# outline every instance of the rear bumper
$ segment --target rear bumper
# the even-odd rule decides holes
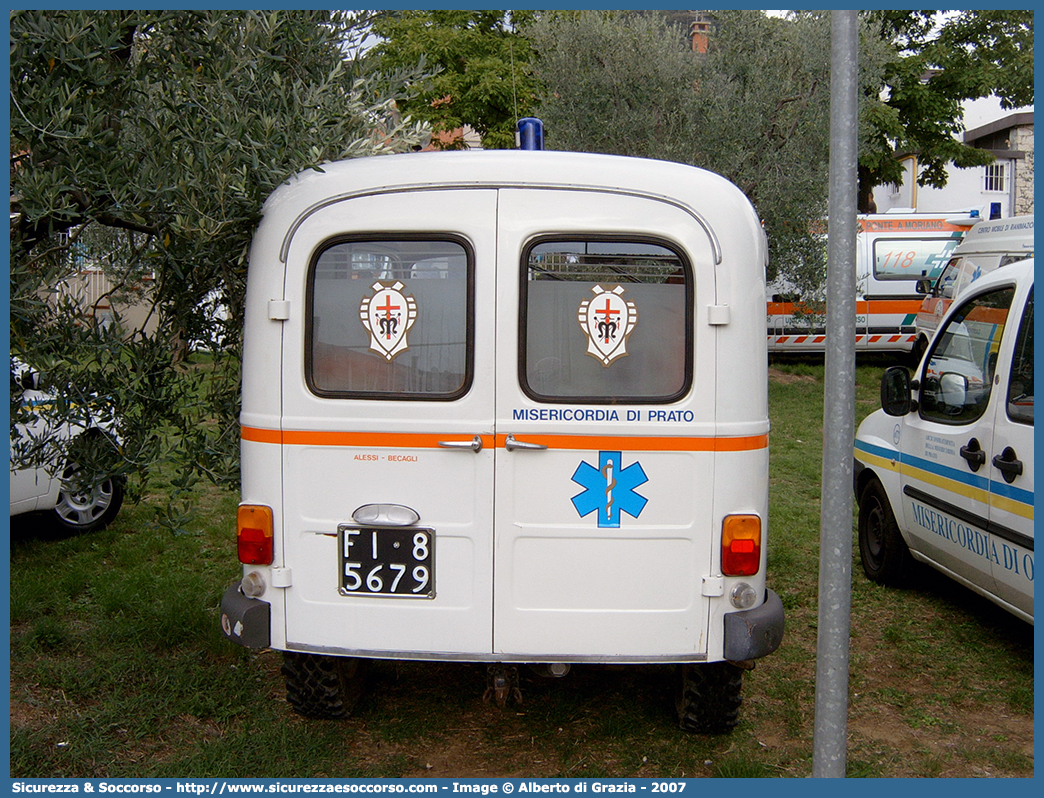
[[[724,658],[731,661],[753,660],[770,654],[781,645],[784,632],[784,611],[779,595],[767,588],[764,604],[750,610],[725,614],[725,633]],[[232,642],[254,650],[270,646],[270,628],[271,608],[269,603],[242,595],[238,582],[227,589],[221,600],[221,624],[223,635]]]
[[[732,661],[745,661],[760,658],[775,651],[781,644],[784,632],[784,609],[780,598],[772,589],[766,589],[766,598],[763,604],[750,610],[725,614],[725,632],[724,659]]]
[[[271,608],[270,603],[244,596],[238,581],[226,590],[221,601],[221,629],[226,638],[232,642],[251,649],[262,649],[270,646],[270,628]]]

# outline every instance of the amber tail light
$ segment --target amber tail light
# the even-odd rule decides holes
[[[270,565],[274,558],[273,533],[273,514],[271,508],[261,505],[244,505],[239,506],[237,514],[237,540],[238,556],[241,563],[251,565]]]
[[[756,574],[760,568],[761,552],[761,519],[755,515],[729,515],[724,520],[723,525],[721,559],[722,573],[727,576],[748,576]]]

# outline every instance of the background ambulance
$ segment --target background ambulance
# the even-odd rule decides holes
[[[979,222],[972,227],[953,251],[951,258],[943,270],[934,280],[929,278],[918,282],[917,291],[927,295],[922,302],[915,321],[917,331],[913,351],[916,361],[920,360],[939,321],[955,298],[977,279],[999,267],[1034,256],[1034,217],[1030,215]]]
[[[237,536],[244,576],[222,598],[222,629],[237,644],[283,650],[288,701],[303,715],[340,718],[350,710],[370,658],[488,662],[491,694],[502,700],[515,694],[520,663],[559,677],[577,663],[662,663],[674,675],[676,708],[683,729],[725,732],[737,723],[742,673],[782,641],[783,604],[766,585],[768,462],[767,362],[763,318],[766,244],[759,220],[740,190],[715,174],[676,164],[607,156],[537,151],[489,151],[382,156],[326,165],[277,190],[266,204],[249,263],[242,401],[242,494]]]
[[[1033,258],[1009,265],[973,283],[955,302],[943,320],[913,378],[905,367],[888,368],[882,380],[882,409],[862,421],[855,442],[855,491],[859,506],[858,537],[863,570],[871,580],[888,584],[908,583],[916,576],[910,567],[912,560],[928,564],[1033,624],[1034,544],[1034,455]]]
[[[958,216],[953,212],[939,214],[890,212],[859,216],[856,255],[856,351],[910,351],[915,339],[914,321],[922,299],[915,288],[920,280],[936,278],[973,222],[971,218]],[[799,295],[781,279],[767,288],[768,346],[770,352],[823,352],[825,348],[825,298]]]

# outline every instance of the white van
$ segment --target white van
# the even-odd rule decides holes
[[[892,585],[911,579],[910,560],[929,564],[1026,621],[1033,624],[1034,516],[1033,258],[1000,269],[972,284],[955,302],[943,320],[913,379],[905,367],[888,368],[882,382],[882,409],[867,417],[859,427],[855,444],[855,491],[859,506],[858,539],[864,572],[873,580]]]
[[[334,718],[348,713],[368,658],[489,662],[491,692],[501,701],[515,691],[519,663],[561,676],[575,663],[669,663],[676,666],[679,721],[691,730],[723,731],[736,724],[743,669],[778,646],[783,632],[783,604],[766,585],[768,454],[767,370],[763,314],[766,244],[758,218],[740,190],[715,174],[676,164],[609,156],[537,151],[486,151],[382,156],[337,163],[300,175],[270,197],[250,255],[246,309],[242,415],[242,494],[238,538],[244,577],[223,596],[221,625],[238,644],[283,650],[288,700],[303,715]]]
[[[929,278],[918,282],[917,292],[928,295],[923,300],[915,320],[916,336],[913,350],[918,360],[923,353],[941,318],[954,300],[975,280],[1001,266],[1034,256],[1034,216],[1028,215],[978,222],[967,232],[944,269],[934,280]]]
[[[910,351],[915,339],[914,320],[922,300],[916,288],[919,281],[937,277],[973,221],[967,215],[889,212],[881,214],[859,215],[856,248],[856,351]],[[768,348],[773,353],[825,352],[825,306],[822,300],[798,294],[782,279],[767,286]]]

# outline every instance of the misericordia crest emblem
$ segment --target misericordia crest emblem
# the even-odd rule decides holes
[[[417,318],[417,304],[415,298],[403,293],[404,284],[399,281],[391,282],[377,281],[371,286],[375,294],[363,298],[360,307],[360,316],[362,323],[371,336],[370,348],[380,354],[389,362],[408,348],[407,334]]]
[[[595,297],[581,301],[578,311],[578,321],[588,340],[587,354],[600,360],[603,366],[607,367],[616,359],[626,355],[626,343],[636,326],[638,318],[637,308],[634,302],[623,298],[625,290],[621,284],[611,288],[601,285],[596,285],[591,289]]]

